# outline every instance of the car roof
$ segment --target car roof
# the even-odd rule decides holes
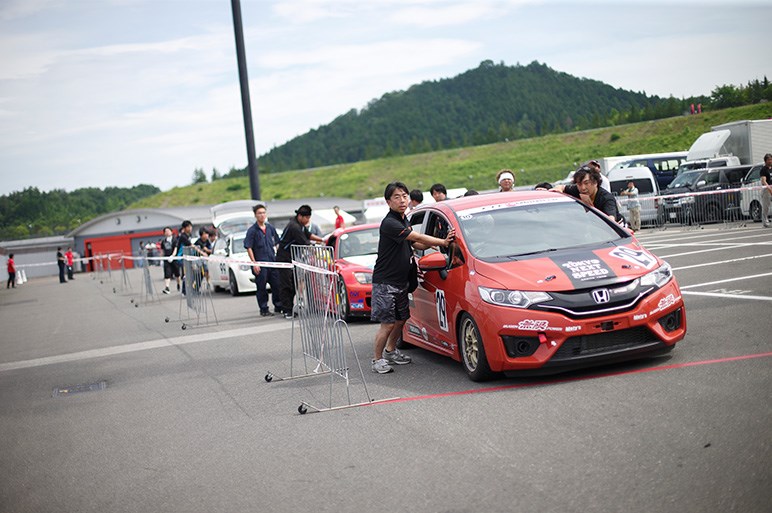
[[[436,203],[425,205],[421,205],[414,210],[414,212],[432,208],[455,213],[469,209],[491,205],[496,205],[509,202],[518,202],[530,200],[548,199],[554,198],[556,194],[565,198],[576,199],[560,193],[538,190],[540,191],[522,191],[489,193],[451,199]]]

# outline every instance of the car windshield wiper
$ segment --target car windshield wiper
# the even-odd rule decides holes
[[[539,250],[535,251],[503,256],[502,258],[513,259],[520,257],[533,255],[538,254],[559,251],[555,248],[551,248],[547,249]]]

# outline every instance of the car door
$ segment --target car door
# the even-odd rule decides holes
[[[459,292],[463,294],[465,275],[462,266],[465,260],[458,249],[452,253],[456,257],[448,270],[420,272],[418,288],[412,294],[416,321],[420,324],[421,334],[425,342],[441,352],[452,353],[456,350],[456,340],[453,314],[459,302]],[[422,232],[438,238],[445,238],[451,224],[445,216],[436,211],[429,211],[421,227]],[[438,251],[437,249],[428,249],[421,252],[421,257]],[[439,251],[451,257],[448,249],[442,247]]]
[[[210,278],[214,283],[215,285],[225,287],[228,283],[228,268],[227,264],[223,259],[228,256],[227,246],[229,237],[218,237],[213,248],[213,255],[218,258],[210,267]]]

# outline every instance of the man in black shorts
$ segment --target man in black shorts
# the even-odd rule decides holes
[[[390,364],[401,365],[411,363],[411,358],[396,349],[396,343],[409,316],[408,289],[408,280],[411,264],[412,248],[423,249],[439,246],[448,247],[454,239],[455,231],[451,228],[444,239],[433,237],[413,231],[405,216],[409,201],[409,191],[406,185],[400,182],[393,182],[386,187],[384,196],[391,210],[381,222],[378,254],[373,273],[371,320],[381,322],[375,337],[372,371],[381,374],[394,371]]]
[[[170,227],[164,227],[164,237],[160,242],[161,252],[165,258],[163,264],[165,288],[163,290],[163,294],[170,294],[170,282],[173,277],[177,280],[177,289],[180,290],[180,285],[179,281],[180,277],[179,268],[176,262],[171,258],[177,242]]]

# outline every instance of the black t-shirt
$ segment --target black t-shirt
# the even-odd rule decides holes
[[[57,261],[58,265],[63,266],[64,266],[65,262],[64,261],[64,256],[61,251],[57,251]]]
[[[617,221],[621,219],[617,207],[616,199],[613,194],[607,191],[599,186],[595,198],[592,205],[599,210],[610,216]],[[564,192],[578,199],[581,199],[579,188],[574,184],[565,185]]]
[[[160,244],[163,255],[167,257],[172,256],[173,251],[177,244],[177,239],[173,236],[169,239],[165,238],[161,239]]]
[[[211,242],[208,240],[204,241],[204,240],[200,238],[196,241],[195,245],[201,249],[202,250],[208,250],[203,252],[206,254],[210,254],[212,249]]]
[[[178,237],[177,242],[177,256],[183,256],[183,248],[191,246],[191,242],[190,235],[185,232],[186,231],[181,231]]]
[[[311,241],[310,237],[310,233],[307,227],[301,225],[296,217],[291,219],[283,232],[276,254],[276,260],[280,262],[292,262],[291,249],[291,245],[310,245]]]
[[[380,235],[377,258],[373,272],[373,283],[389,284],[398,287],[403,287],[407,286],[410,267],[410,259],[412,255],[412,244],[406,239],[412,229],[406,218],[397,212],[390,210],[380,225]]]
[[[766,177],[766,184],[767,186],[772,185],[772,168],[770,168],[765,166],[761,169],[760,173],[760,177]]]

